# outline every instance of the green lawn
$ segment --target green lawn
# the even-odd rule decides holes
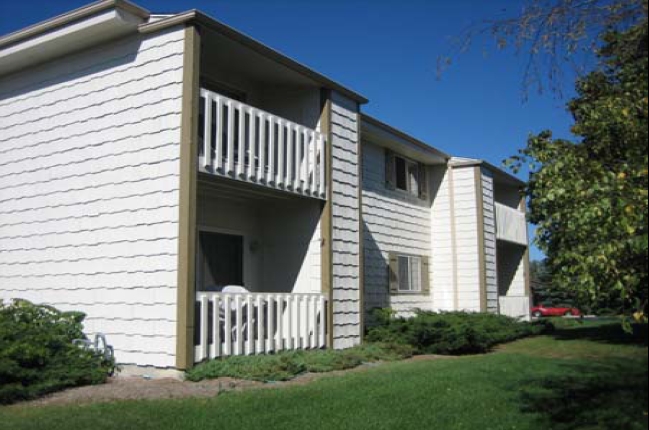
[[[343,376],[327,377],[307,385],[278,389],[228,393],[212,399],[125,402],[63,407],[27,407],[16,406],[0,408],[0,429],[161,429],[168,428],[191,429],[410,429],[647,429],[647,336],[646,325],[634,337],[622,334],[618,324],[591,324],[584,325],[571,324],[552,335],[522,340],[503,347],[493,354],[430,361],[396,362]]]

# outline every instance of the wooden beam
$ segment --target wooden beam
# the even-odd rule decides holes
[[[333,347],[333,258],[332,241],[333,237],[332,222],[332,144],[331,121],[331,91],[323,89],[321,92],[321,104],[320,131],[326,137],[325,150],[325,164],[326,168],[325,179],[327,186],[327,198],[324,203],[321,218],[321,268],[322,292],[327,295],[328,299],[327,316],[327,348]]]
[[[194,319],[195,285],[196,231],[197,166],[198,152],[198,120],[200,49],[200,35],[194,26],[185,27],[182,96],[179,199],[178,272],[177,301],[176,366],[179,369],[187,369],[192,367],[194,363]]]
[[[528,297],[532,297],[531,286],[530,259],[529,240],[529,231],[527,221],[527,202],[525,197],[522,197],[519,205],[519,209],[525,214],[526,239],[526,250],[524,254],[523,259],[525,283],[525,291]]]

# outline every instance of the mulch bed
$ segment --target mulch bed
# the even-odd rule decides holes
[[[34,406],[76,404],[85,404],[116,401],[131,400],[174,399],[193,397],[203,398],[214,397],[225,392],[238,391],[249,389],[274,388],[306,384],[323,377],[331,377],[351,372],[365,371],[381,365],[381,362],[365,364],[352,369],[323,373],[308,373],[300,375],[289,381],[266,383],[225,377],[197,382],[182,381],[170,378],[147,379],[140,377],[111,377],[106,384],[77,387],[54,393],[39,399],[27,402],[19,403],[15,406]],[[416,361],[453,358],[448,356],[428,355],[420,355],[404,361]]]

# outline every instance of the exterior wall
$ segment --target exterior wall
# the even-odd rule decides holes
[[[382,147],[363,141],[362,156],[362,185],[364,266],[365,274],[364,280],[365,312],[377,307],[389,307],[402,314],[409,314],[414,308],[429,309],[433,308],[430,294],[410,294],[390,295],[388,274],[389,252],[400,252],[431,257],[431,223],[430,202],[397,190],[386,189],[385,166],[385,151]]]
[[[482,187],[483,219],[484,227],[483,231],[484,237],[485,278],[486,290],[487,311],[492,312],[498,312],[498,288],[496,240],[496,222],[494,200],[494,179],[492,174],[488,169],[482,168],[480,170]]]
[[[504,296],[526,296],[525,266],[524,261],[526,257],[526,252],[525,247],[505,242],[498,242],[498,261],[499,283],[499,295]]]
[[[321,201],[306,198],[287,202],[280,202],[271,206],[265,206],[262,210],[263,217],[261,249],[263,253],[263,263],[261,291],[305,293],[321,293],[320,228]]]
[[[331,143],[332,157],[331,180],[332,234],[333,344],[333,348],[345,348],[360,343],[361,337],[360,257],[359,182],[358,172],[360,136],[358,134],[359,117],[356,103],[334,92],[331,101]]]
[[[498,241],[498,263],[499,291],[500,313],[513,317],[526,319],[530,319],[530,298],[526,290],[526,266],[527,253],[525,247],[501,241]]]
[[[432,303],[435,310],[449,311],[457,309],[456,284],[457,280],[456,271],[457,262],[456,253],[456,228],[454,216],[455,212],[453,170],[445,167],[434,167],[431,171],[431,225],[430,229],[431,257],[430,261],[431,275],[431,285]]]
[[[251,291],[262,291],[261,276],[263,261],[261,252],[252,253],[250,243],[256,242],[261,243],[262,239],[262,230],[257,207],[249,202],[205,195],[199,193],[197,201],[197,226],[199,230],[204,230],[242,235],[244,239],[243,250],[243,278],[244,286]]]
[[[520,218],[496,217],[497,230],[499,230],[497,237],[503,237],[509,239],[516,239],[517,243],[497,239],[497,268],[499,304],[499,313],[517,318],[530,319],[530,299],[527,289],[528,251],[526,230],[527,224],[524,218],[524,211],[519,207],[521,203],[521,196],[519,190],[516,186],[497,182],[495,186],[495,202],[515,211],[520,211]],[[507,225],[498,225],[498,222],[507,222]]]
[[[472,165],[467,167],[453,167],[453,190],[455,214],[453,220],[454,224],[456,244],[456,302],[458,310],[481,311],[480,290],[480,268],[478,244],[479,240],[479,230],[477,221],[478,215],[475,169]]]
[[[175,365],[177,259],[180,122],[183,54],[183,29],[171,29],[162,33],[124,39],[67,57],[0,79],[0,299],[20,298],[53,305],[64,310],[80,310],[87,314],[85,325],[87,333],[103,332],[114,346],[118,362],[169,367]]]
[[[243,261],[244,273],[244,287],[253,292],[270,292],[317,293],[321,291],[320,259],[320,228],[319,223],[321,202],[314,199],[292,199],[275,202],[267,200],[260,202],[249,199],[232,199],[199,194],[197,205],[197,224],[199,229],[242,235],[244,239],[244,257]]]

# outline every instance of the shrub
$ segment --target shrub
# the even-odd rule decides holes
[[[416,353],[427,354],[461,355],[487,352],[496,345],[528,336],[542,333],[549,329],[548,323],[532,323],[522,322],[506,316],[487,313],[447,312],[440,313],[419,311],[411,318],[396,317],[390,310],[380,309],[374,313],[376,325],[368,329],[367,340],[371,342],[385,342],[393,344],[404,344],[412,346]]]
[[[75,339],[85,339],[82,329],[82,322],[85,315],[78,312],[61,312],[50,306],[36,305],[24,300],[17,300],[7,305],[0,300],[0,404],[6,404],[21,400],[28,400],[60,389],[81,385],[103,383],[114,365],[92,351],[79,348],[71,343]]]
[[[193,381],[199,381],[205,379],[211,379],[221,377],[229,377],[252,380],[263,381],[282,381],[290,379],[306,370],[304,364],[298,362],[289,354],[271,355],[233,356],[225,358],[212,360],[199,364],[187,372],[186,379]]]
[[[399,360],[413,355],[413,350],[409,345],[397,344],[375,343],[377,344],[366,344],[343,350],[311,350],[289,351],[268,355],[226,357],[205,362],[198,365],[187,372],[186,378],[191,381],[197,381],[222,377],[226,377],[262,381],[281,381],[288,380],[304,372],[320,373],[353,368],[368,362]]]

